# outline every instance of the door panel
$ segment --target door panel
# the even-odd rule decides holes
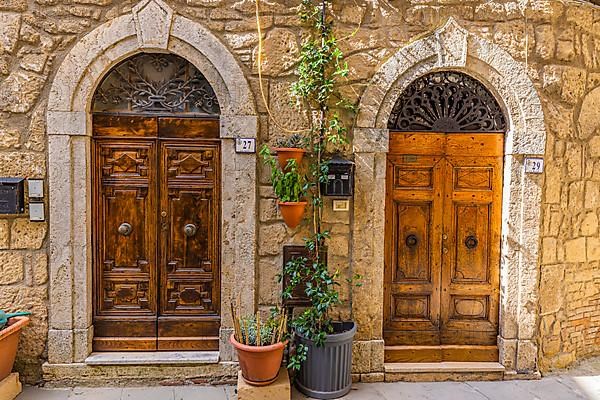
[[[464,361],[470,357],[475,361],[497,359],[496,339],[498,328],[500,220],[502,187],[502,152],[503,136],[499,134],[392,133],[390,139],[390,151],[388,155],[386,207],[386,259],[384,293],[384,335],[387,361]]]
[[[389,157],[388,159],[388,176],[394,177],[388,183],[388,194],[386,207],[387,221],[392,222],[386,225],[386,250],[385,318],[384,338],[390,343],[416,343],[439,344],[439,270],[440,266],[439,243],[433,231],[441,224],[441,214],[434,212],[441,207],[441,183],[440,157]]]
[[[175,118],[104,116],[94,115],[94,156],[95,165],[92,206],[94,211],[93,241],[95,245],[94,260],[94,351],[147,350],[217,350],[220,321],[220,145],[217,140],[192,138],[218,135],[218,121],[179,120]]]
[[[161,184],[164,189],[161,193],[161,240],[162,244],[160,289],[159,348],[170,348],[176,345],[179,349],[218,349],[218,328],[220,300],[218,239],[219,241],[219,176],[218,172],[219,158],[219,146],[214,142],[194,141],[194,144],[166,142],[161,143],[161,170],[166,171]]]
[[[441,344],[464,344],[495,345],[497,340],[499,309],[499,259],[501,216],[502,174],[502,152],[494,156],[463,157],[447,156],[446,161],[450,176],[446,181],[446,193],[444,225],[449,240],[443,245],[450,250],[443,253],[442,293],[441,328]],[[486,154],[493,154],[492,149],[487,149]]]
[[[156,318],[156,278],[155,201],[155,144],[148,141],[98,141],[95,156],[97,168],[96,179],[100,184],[96,192],[96,226],[95,235],[97,243],[95,260],[96,316],[96,329],[94,347],[98,350],[108,350],[122,345],[139,349],[151,349],[156,347],[156,328],[153,322]],[[138,337],[127,345],[128,337]],[[136,323],[123,325],[124,321]]]

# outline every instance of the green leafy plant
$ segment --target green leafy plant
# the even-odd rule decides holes
[[[317,346],[323,345],[328,335],[334,332],[330,311],[341,302],[338,289],[340,275],[339,271],[330,271],[325,261],[323,251],[330,233],[322,228],[323,200],[320,189],[320,182],[327,182],[329,168],[327,158],[327,151],[343,151],[348,142],[347,131],[341,116],[345,112],[354,112],[354,106],[338,92],[339,80],[347,78],[348,70],[334,33],[332,23],[326,19],[326,10],[330,1],[302,0],[299,15],[300,19],[307,29],[307,34],[303,42],[297,69],[298,80],[292,84],[291,95],[308,110],[310,115],[317,116],[307,136],[307,148],[310,153],[308,182],[307,186],[312,200],[312,234],[304,240],[309,256],[292,259],[284,266],[284,274],[289,281],[283,294],[284,299],[289,299],[297,286],[301,284],[306,285],[305,293],[310,301],[310,306],[306,308],[291,321],[291,329],[315,342]],[[300,344],[289,357],[288,368],[299,370],[306,359],[308,349]],[[349,282],[360,279],[356,274]]]
[[[263,158],[265,164],[269,166],[271,170],[271,181],[276,197],[282,202],[296,202],[303,201],[307,194],[308,186],[306,179],[299,171],[299,167],[294,159],[290,159],[284,172],[277,165],[277,161],[276,157],[272,155],[269,147],[264,144],[259,153]]]

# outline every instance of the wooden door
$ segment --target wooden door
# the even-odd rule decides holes
[[[192,143],[166,141],[161,143],[161,168],[160,215],[161,223],[159,240],[161,252],[160,298],[158,325],[158,349],[218,349],[219,319],[219,287],[218,283],[219,259],[218,244],[219,234],[218,225],[219,217],[218,213],[220,200],[218,185],[220,160],[218,143],[196,141]]]
[[[131,117],[94,115],[94,152],[93,241],[95,246],[94,263],[94,350],[218,350],[218,334],[220,323],[220,217],[220,142],[211,138],[218,137],[218,121],[151,117]]]
[[[499,273],[499,258],[501,213],[503,134],[480,134],[392,133],[387,164],[386,224],[386,258],[384,288],[384,337],[386,344],[386,362],[416,361],[498,361],[496,338],[498,331]]]

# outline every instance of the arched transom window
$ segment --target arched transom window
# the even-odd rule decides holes
[[[425,75],[412,82],[398,99],[393,108],[388,124],[388,129],[396,131],[467,132],[504,132],[506,128],[506,120],[498,103],[491,93],[479,82],[466,74],[454,71],[442,71]]]
[[[148,53],[140,53],[123,61],[114,67],[101,82],[95,94],[92,110],[97,112],[154,113],[189,113],[205,115],[220,115],[220,108],[217,98],[210,84],[198,69],[188,61],[174,54]]]

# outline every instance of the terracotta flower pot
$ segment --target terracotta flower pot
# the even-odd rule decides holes
[[[238,357],[243,379],[250,385],[259,386],[265,386],[273,382],[277,379],[283,358],[283,352],[288,341],[278,343],[266,346],[250,346],[239,343],[235,338],[235,334],[230,335],[230,341],[237,351]]]
[[[306,200],[301,202],[278,202],[279,209],[286,225],[292,229],[299,225],[304,216],[305,210],[307,204]]]
[[[281,169],[285,171],[289,159],[293,159],[296,160],[296,164],[299,166],[306,150],[299,148],[275,148],[277,155],[279,164]]]
[[[16,356],[21,329],[27,325],[30,321],[28,317],[20,316],[22,317],[14,317],[8,320],[8,324],[4,329],[0,331],[0,382],[11,373]]]

